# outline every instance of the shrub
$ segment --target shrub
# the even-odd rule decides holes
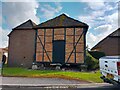
[[[99,61],[93,57],[91,57],[93,56],[88,53],[90,52],[86,52],[86,62],[85,62],[87,66],[87,70],[95,70],[99,68]]]

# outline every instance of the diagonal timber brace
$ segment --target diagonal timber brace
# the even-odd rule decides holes
[[[42,42],[39,36],[37,36],[43,48],[43,49],[45,52],[50,62],[51,62],[51,61],[47,52],[43,44],[42,43]]]
[[[75,44],[73,49],[70,54],[66,62],[67,64],[72,54],[76,48],[77,45],[81,38],[84,33],[84,30]]]

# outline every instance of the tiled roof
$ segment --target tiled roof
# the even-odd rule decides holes
[[[14,28],[13,29],[8,35],[9,37],[13,31],[16,30],[26,30],[31,29],[35,26],[37,25],[33,22],[33,21],[29,19],[29,20],[25,22]]]
[[[63,27],[84,27],[88,28],[88,25],[84,23],[79,21],[67,16],[68,15],[62,14],[61,15],[49,20],[38,25],[33,28],[50,28]]]
[[[13,29],[13,30],[18,29],[31,29],[35,26],[37,25],[32,21],[29,19],[29,20],[21,24]]]
[[[118,29],[109,35],[110,36],[114,37],[115,36],[120,36],[120,28]]]
[[[110,34],[98,43],[90,50],[93,50],[100,46],[101,46],[102,42],[103,42],[109,37],[114,37],[112,38],[116,37],[119,38],[120,36],[120,28],[118,28],[118,29]]]

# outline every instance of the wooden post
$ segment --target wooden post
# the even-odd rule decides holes
[[[34,54],[34,58],[33,62],[36,62],[36,55],[37,47],[36,49],[37,45],[37,37],[38,31],[39,30],[35,29],[35,49]]]
[[[74,31],[73,35],[74,33],[73,42],[73,47],[74,47],[76,42],[75,41],[75,29],[74,27]],[[75,64],[76,62],[76,48],[75,46],[74,58]]]

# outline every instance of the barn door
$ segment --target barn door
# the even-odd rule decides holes
[[[54,40],[53,43],[53,63],[65,63],[65,40]]]

